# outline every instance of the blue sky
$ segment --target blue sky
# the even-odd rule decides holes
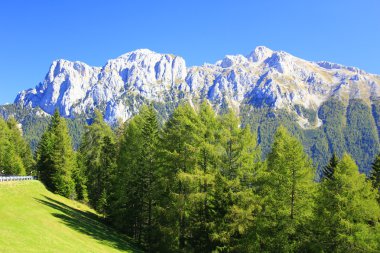
[[[36,0],[32,1],[4,0],[0,4],[0,104],[13,101],[18,91],[33,87],[42,81],[52,61],[60,58],[83,61],[91,65],[101,66],[109,59],[139,48],[148,48],[158,52],[175,54],[184,57],[188,66],[202,64],[206,62],[213,63],[227,54],[247,54],[260,44],[276,50],[282,50],[307,60],[326,60],[352,66],[356,66],[370,72],[380,74],[380,1],[374,0],[302,0],[297,1],[269,0],[200,1],[196,0],[187,1],[126,1],[66,0],[62,1]]]

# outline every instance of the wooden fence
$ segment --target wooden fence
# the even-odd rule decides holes
[[[35,180],[38,179],[34,176],[0,176],[0,182],[13,181],[22,181],[31,180]]]

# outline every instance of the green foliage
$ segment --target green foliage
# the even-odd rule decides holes
[[[73,171],[72,172],[72,177],[75,185],[76,199],[77,200],[82,201],[80,202],[88,203],[88,195],[86,183],[87,183],[87,179],[85,173],[84,175],[85,169],[81,155],[78,151],[75,154],[76,166],[75,166]]]
[[[334,173],[339,162],[339,160],[338,158],[334,153],[330,160],[328,164],[324,167],[323,168],[321,178],[323,180],[333,180],[334,178]]]
[[[369,179],[370,179],[374,188],[378,190],[378,193],[380,193],[380,154],[378,155],[377,155],[372,165],[372,170],[371,170]],[[380,196],[378,196],[378,200],[380,203]]]
[[[27,121],[36,123],[35,134],[46,128],[36,151],[37,167],[41,179],[50,190],[89,203],[118,229],[132,237],[148,252],[377,252],[380,248],[380,212],[379,208],[380,164],[378,156],[373,164],[370,180],[359,174],[358,165],[346,154],[341,160],[337,159],[347,151],[358,161],[361,171],[369,172],[369,163],[379,151],[379,142],[376,130],[378,124],[376,103],[372,108],[372,113],[367,105],[357,100],[351,100],[347,106],[336,100],[325,101],[318,111],[318,116],[324,123],[318,127],[317,111],[295,105],[298,115],[284,109],[258,108],[243,106],[240,110],[242,120],[226,107],[227,101],[223,101],[222,115],[218,115],[206,101],[196,108],[185,103],[174,109],[178,101],[168,104],[155,103],[150,106],[143,106],[138,114],[124,124],[119,124],[115,133],[104,121],[101,112],[96,110],[92,124],[83,129],[85,121],[81,119],[62,119],[56,111],[49,126],[45,128],[43,121]],[[13,174],[23,174],[32,172],[34,161],[14,119],[0,120],[0,167]],[[78,153],[73,151],[69,133],[76,138],[83,136]],[[302,128],[297,122],[300,116],[307,118],[311,124],[309,129]],[[309,157],[313,158],[317,173]],[[7,112],[17,109],[10,107]]]
[[[257,237],[256,242],[258,251],[281,252],[290,252],[299,251],[307,240],[306,233],[308,229],[307,225],[313,216],[313,197],[315,192],[316,184],[314,181],[314,175],[310,160],[303,150],[302,144],[294,137],[290,136],[285,127],[279,127],[276,133],[271,153],[268,156],[267,167],[262,176],[263,182],[261,186],[262,210],[258,216],[257,221],[256,228]]]
[[[7,175],[25,175],[25,168],[22,162],[21,157],[17,154],[16,147],[16,143],[13,142],[12,133],[7,124],[4,120],[0,118],[0,173]]]
[[[242,251],[247,245],[246,241],[250,229],[254,223],[255,217],[255,213],[259,209],[257,197],[254,184],[261,169],[261,154],[256,141],[256,135],[252,134],[249,125],[244,128],[239,128],[240,122],[233,112],[229,111],[221,117],[221,138],[222,154],[220,167],[220,171],[217,175],[217,182],[215,185],[215,194],[216,230],[212,235],[213,239],[218,242],[217,249],[226,251]]]
[[[351,100],[347,106],[335,98],[324,102],[317,111],[294,104],[294,111],[286,109],[276,109],[265,107],[256,108],[248,103],[241,106],[240,111],[243,126],[250,125],[253,131],[257,133],[258,142],[261,148],[263,159],[269,153],[275,132],[279,125],[283,125],[294,135],[302,141],[306,152],[313,161],[314,165],[318,168],[318,175],[328,162],[333,152],[339,156],[346,152],[350,153],[358,162],[359,170],[368,174],[372,160],[379,150],[378,136],[380,132],[380,104],[378,100],[374,100],[371,108],[360,100]],[[35,108],[22,107],[15,105],[0,106],[0,115],[7,119],[12,114],[22,125],[25,139],[31,146],[32,151],[36,150],[38,142],[49,124],[49,116],[45,116],[41,109]],[[77,115],[72,119],[67,119],[70,136],[72,137],[74,149],[78,149],[87,125],[84,117]],[[154,102],[153,106],[158,113],[159,126],[163,125],[177,106],[181,104],[180,100],[167,103]],[[309,120],[310,127],[304,130],[297,122],[300,116]],[[129,100],[133,94],[127,93],[123,97],[132,111],[137,110],[136,105],[130,104]],[[226,102],[221,101],[223,107],[219,108],[219,113],[227,112]],[[136,101],[143,105],[146,101],[141,97],[135,97]],[[320,118],[324,124],[318,127],[317,123]],[[165,93],[165,98],[171,101],[170,95]],[[99,108],[104,109],[105,105],[101,104]],[[199,101],[193,101],[195,105]]]
[[[76,196],[75,189],[75,185],[72,176],[72,174],[76,167],[76,163],[74,153],[65,120],[59,116],[58,110],[56,111],[52,118],[49,128],[44,134],[38,146],[38,149],[36,153],[36,159],[37,163],[36,166],[41,180],[46,186],[50,190],[63,196],[73,198]]]
[[[0,174],[9,175],[31,175],[34,165],[34,160],[29,146],[22,136],[22,131],[19,127],[15,119],[11,116],[6,123],[1,117],[0,120]]]
[[[340,157],[345,151],[345,147],[344,130],[343,130],[346,124],[345,113],[345,106],[339,101],[334,99],[323,103],[319,110],[318,116],[322,120],[323,124],[323,129],[326,134],[329,146],[330,153],[334,153]]]
[[[376,126],[371,114],[370,108],[360,100],[351,100],[347,109],[347,126],[345,129],[345,135],[347,146],[347,151],[354,159],[358,164],[362,172],[369,173],[371,163],[376,155],[379,153],[380,149],[379,141]]]
[[[10,142],[14,144],[15,146],[16,151],[17,155],[21,158],[26,174],[30,175],[31,174],[35,164],[31,150],[28,144],[25,140],[22,135],[22,129],[19,128],[18,123],[13,117],[12,117],[8,119],[7,123],[10,130]]]
[[[169,240],[165,244],[175,250],[184,251],[189,247],[188,243],[191,235],[191,231],[189,225],[189,217],[191,210],[190,195],[192,191],[192,187],[186,183],[184,175],[188,173],[193,173],[196,166],[199,155],[198,138],[199,124],[199,119],[194,109],[190,105],[186,104],[177,108],[174,112],[172,116],[167,122],[164,128],[161,145],[162,150],[163,166],[166,168],[163,175],[168,198],[163,200],[159,205],[161,209],[172,210],[165,215],[161,226],[165,236]]]
[[[160,172],[159,167],[157,151],[157,147],[159,139],[159,135],[157,117],[155,110],[151,107],[143,106],[139,115],[135,116],[124,128],[124,132],[121,136],[119,152],[119,158],[117,162],[117,176],[114,181],[115,187],[116,197],[113,204],[113,216],[118,227],[125,231],[129,235],[134,238],[140,243],[149,251],[156,250],[158,246],[158,240],[153,239],[159,238],[160,232],[157,227],[158,211],[157,206],[159,197],[163,190],[158,176]],[[134,208],[125,208],[129,206]]]
[[[178,107],[165,125],[161,135],[158,130],[158,125],[153,108],[143,107],[140,113],[127,123],[121,138],[117,174],[115,185],[115,196],[111,218],[117,226],[142,244],[149,251],[186,251],[209,252],[213,250],[238,250],[245,246],[240,239],[246,237],[254,219],[254,211],[259,207],[252,183],[259,169],[260,151],[257,146],[256,136],[252,134],[249,127],[241,129],[239,119],[231,112],[219,118],[207,103],[203,103],[197,112],[187,104]]]
[[[378,99],[374,101],[373,102],[371,106],[372,112],[372,113],[377,129],[378,136],[380,139],[380,100]]]
[[[198,111],[185,104],[177,108],[166,123],[160,134],[156,120],[149,120],[149,115],[154,115],[152,108],[143,108],[141,113],[128,122],[124,128],[120,143],[113,202],[110,219],[122,230],[136,239],[148,251],[163,252],[259,252],[330,251],[331,242],[326,247],[324,239],[338,237],[342,245],[356,241],[351,245],[360,245],[357,249],[373,250],[378,248],[376,237],[380,230],[372,214],[366,223],[356,224],[356,213],[348,214],[345,220],[351,220],[349,227],[356,227],[357,231],[353,237],[347,236],[344,229],[337,234],[332,226],[334,220],[327,222],[319,222],[324,214],[321,210],[340,210],[346,208],[329,199],[335,197],[315,191],[336,181],[346,163],[339,162],[334,155],[323,171],[322,178],[330,178],[320,182],[318,186],[314,169],[300,141],[294,137],[283,127],[279,127],[274,137],[272,148],[265,163],[260,162],[261,155],[256,140],[256,135],[251,133],[249,125],[241,129],[239,119],[231,111],[218,117],[207,103],[203,103]],[[360,188],[364,196],[364,207],[376,213],[379,206],[370,201],[372,188]],[[343,187],[337,196],[353,196],[347,187]],[[317,135],[326,136],[325,129],[313,131]],[[358,174],[358,170],[355,166],[352,170]],[[301,138],[305,140],[303,133],[299,132]],[[354,197],[355,201],[359,203],[360,198]],[[294,126],[293,131],[298,132],[298,128]],[[350,210],[357,207],[354,203]]]
[[[313,222],[314,232],[314,236],[312,243],[315,251],[322,252],[374,252],[379,250],[378,231],[378,224],[380,216],[380,211],[379,206],[376,200],[378,193],[366,179],[364,175],[359,173],[358,168],[353,159],[349,155],[345,154],[337,166],[332,180],[323,180],[319,187],[319,192],[316,199],[315,221]]]
[[[104,215],[107,215],[108,196],[110,195],[111,179],[111,175],[114,173],[116,161],[116,147],[114,134],[109,126],[104,122],[102,114],[96,110],[92,125],[88,126],[82,140],[79,153],[82,172],[86,177],[86,183],[88,194],[89,202],[96,210]]]

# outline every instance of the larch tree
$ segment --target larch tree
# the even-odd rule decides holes
[[[191,249],[190,241],[192,237],[189,216],[192,208],[191,203],[191,195],[194,189],[185,175],[192,175],[198,164],[198,160],[200,155],[199,141],[199,134],[200,120],[195,110],[188,104],[178,106],[172,116],[166,123],[163,132],[160,144],[163,172],[163,185],[164,193],[167,197],[162,197],[160,201],[161,217],[160,226],[164,235],[162,244],[168,246],[175,251],[185,251]]]
[[[196,139],[198,148],[197,153],[198,157],[194,168],[186,172],[182,170],[177,176],[182,184],[190,189],[188,198],[190,205],[188,217],[189,221],[189,230],[191,235],[188,239],[191,248],[197,252],[211,252],[215,247],[211,235],[215,229],[216,225],[214,221],[215,211],[214,207],[215,177],[220,168],[221,162],[222,148],[220,140],[220,129],[221,125],[216,114],[212,108],[207,102],[203,102],[200,107],[198,114],[199,120],[199,125],[197,129]]]
[[[7,124],[1,117],[0,119],[0,174],[11,175],[25,175],[25,168],[23,162],[16,149],[17,145],[13,142],[12,133]]]
[[[317,196],[314,227],[315,227],[315,238],[313,250],[327,252],[375,252],[379,247],[379,228],[380,210],[377,201],[378,192],[366,178],[364,174],[360,174],[357,166],[355,162],[348,154],[344,154],[337,166],[334,175],[334,180],[326,180],[321,183],[319,192]]]
[[[250,229],[254,223],[255,217],[255,213],[259,208],[257,196],[254,187],[257,175],[261,167],[260,156],[260,150],[257,145],[256,136],[252,133],[249,125],[244,128],[240,127],[240,120],[231,109],[230,111],[220,117],[221,125],[220,135],[221,137],[221,145],[223,148],[220,167],[219,171],[216,177],[214,202],[216,215],[215,222],[217,225],[215,231],[212,235],[213,239],[218,242],[217,249],[221,250],[246,252],[250,239],[248,239]]]
[[[25,140],[22,135],[22,130],[15,118],[12,117],[7,120],[7,124],[10,131],[10,140],[16,148],[17,155],[21,158],[23,165],[26,174],[30,175],[31,174],[33,169],[34,169],[35,163],[32,152],[29,145]],[[24,173],[19,173],[22,174]]]
[[[299,140],[291,136],[285,128],[280,126],[276,132],[272,149],[268,156],[266,170],[264,174],[264,183],[261,190],[262,204],[262,209],[257,220],[256,228],[258,237],[256,239],[258,250],[263,251],[269,251],[284,252],[300,250],[308,238],[305,238],[308,233],[308,225],[313,216],[314,197],[316,185],[314,181],[314,170],[308,157],[304,151],[303,147]]]

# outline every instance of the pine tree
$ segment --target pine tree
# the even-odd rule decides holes
[[[72,173],[75,169],[76,165],[75,156],[74,152],[72,148],[71,140],[69,136],[66,121],[60,117],[59,112],[56,110],[53,116],[49,127],[42,137],[37,149],[37,169],[41,180],[46,186],[51,191],[66,197],[75,198],[75,186],[72,177]]]
[[[140,128],[142,120],[139,114],[137,115],[125,123],[124,131],[121,137],[119,145],[119,153],[117,159],[117,166],[115,178],[115,192],[116,198],[114,203],[112,203],[112,216],[115,224],[118,228],[131,237],[137,239],[139,233],[137,224],[140,219],[141,209],[141,198],[139,194],[142,192],[139,183],[134,183],[139,181],[141,177],[141,172],[138,166],[138,159],[141,153],[141,128]]]
[[[125,217],[122,222],[123,226],[128,234],[132,236],[150,252],[156,250],[156,246],[153,239],[158,237],[156,218],[155,214],[158,196],[161,190],[158,186],[158,175],[159,171],[157,151],[157,146],[159,135],[157,116],[153,107],[143,106],[140,111],[139,115],[135,116],[127,125],[124,129],[124,133],[120,145],[118,164],[118,179],[115,183],[118,187],[116,195],[115,206],[116,216],[120,216]]]
[[[333,180],[334,176],[334,173],[337,166],[339,162],[339,160],[335,153],[334,153],[331,158],[328,164],[324,167],[323,168],[321,178],[322,180],[326,179],[329,180]]]
[[[148,251],[152,252],[154,247],[153,242],[154,239],[157,234],[156,220],[155,213],[155,208],[157,204],[160,190],[158,182],[158,178],[159,174],[157,146],[158,145],[159,135],[157,115],[153,107],[151,106],[147,108],[143,108],[142,116],[144,120],[142,127],[142,152],[140,158],[139,157],[141,169],[142,167],[143,175],[142,179],[145,191],[144,206],[143,210],[144,211],[144,220],[145,230],[143,234],[144,240],[146,243]]]
[[[110,207],[111,197],[113,190],[112,184],[114,181],[113,177],[116,169],[116,161],[117,149],[116,144],[112,138],[112,136],[103,136],[103,145],[101,149],[100,162],[100,167],[102,168],[100,177],[102,178],[103,184],[102,189],[99,200],[98,198],[96,209],[105,216],[111,213]]]
[[[75,185],[76,199],[85,203],[88,203],[88,195],[87,188],[86,184],[85,167],[83,163],[83,159],[80,156],[82,155],[78,152],[76,152],[75,155],[76,165],[72,173],[73,180]]]
[[[112,150],[114,147],[114,135],[110,127],[104,122],[103,117],[100,111],[96,110],[95,111],[93,122],[90,126],[88,126],[84,134],[80,148],[80,154],[81,162],[84,167],[84,174],[86,178],[86,183],[89,201],[92,207],[106,216],[105,209],[107,201],[105,198],[109,195],[108,188],[110,184],[110,179],[111,169],[114,168],[116,161],[116,157]],[[113,159],[108,160],[109,156],[113,156]],[[105,145],[110,145],[113,147],[105,147]],[[110,163],[111,164],[105,164],[105,160]],[[107,153],[108,150],[111,154]]]
[[[372,169],[370,173],[370,177],[369,177],[372,183],[373,187],[379,191],[380,194],[380,154],[378,155],[377,155],[372,165]],[[380,197],[378,200],[380,204]]]
[[[322,181],[317,198],[316,214],[314,224],[315,230],[314,234],[316,237],[313,243],[314,250],[326,252],[374,252],[378,251],[380,246],[378,240],[378,224],[380,216],[380,211],[379,206],[376,200],[378,193],[366,179],[364,175],[359,173],[358,168],[354,160],[349,155],[344,154],[335,171],[334,176],[334,180],[328,180]]]
[[[290,136],[286,129],[280,126],[276,133],[272,149],[267,159],[267,167],[263,176],[264,183],[261,190],[261,196],[263,200],[262,209],[257,220],[256,229],[257,236],[256,240],[257,244],[257,250],[262,251],[291,252],[299,250],[305,242],[308,228],[307,226],[312,217],[313,204],[313,198],[315,186],[313,171],[310,160],[304,152],[302,144],[294,137]]]

